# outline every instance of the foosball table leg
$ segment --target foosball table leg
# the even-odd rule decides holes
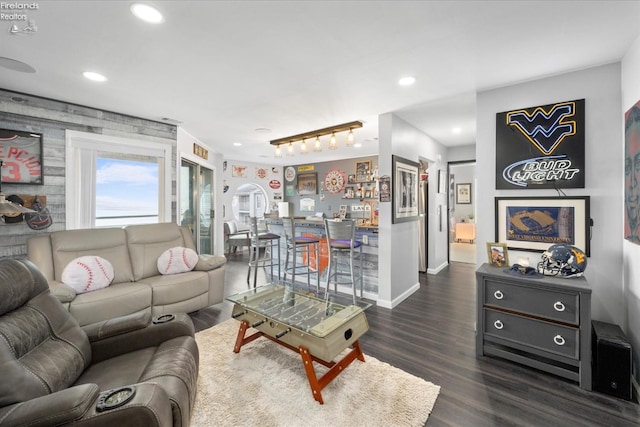
[[[321,393],[322,388],[319,383],[313,365],[313,361],[311,356],[308,350],[304,347],[300,347],[300,352],[303,362],[306,373],[311,389],[314,399],[323,405],[323,401]]]
[[[234,347],[234,353],[239,353],[242,346],[264,335],[259,331],[245,338],[245,334],[250,325],[247,321],[243,320],[240,323],[240,325],[236,340]]]
[[[357,359],[363,362],[365,361],[364,356],[359,341],[355,341],[351,350],[339,361],[333,364],[328,364],[325,362],[317,361],[331,368],[322,376],[318,380],[313,364],[314,359],[306,347],[300,346],[299,350],[311,389],[314,399],[323,405],[323,400],[321,391],[347,367],[352,362]]]

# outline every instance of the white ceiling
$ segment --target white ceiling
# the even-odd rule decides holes
[[[37,33],[9,35],[10,21],[0,21],[0,56],[26,62],[38,71],[33,75],[0,67],[0,86],[8,89],[155,120],[174,119],[188,132],[225,158],[277,164],[302,162],[300,155],[275,161],[269,140],[360,119],[366,125],[354,133],[364,147],[312,153],[304,161],[327,161],[339,157],[355,157],[377,153],[377,117],[391,111],[447,146],[475,143],[475,92],[620,60],[640,31],[640,1],[463,1],[154,1],[166,20],[158,26],[142,22],[129,13],[129,1],[39,1],[37,10],[23,12],[37,24]],[[87,69],[107,75],[109,81],[95,84],[80,76]],[[397,86],[399,77],[414,75],[418,81],[411,87]],[[267,134],[254,131],[258,128],[272,129]],[[453,135],[453,126],[463,130]]]

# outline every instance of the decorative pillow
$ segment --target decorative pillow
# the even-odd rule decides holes
[[[92,291],[107,287],[112,281],[114,277],[114,270],[112,264],[107,260],[101,257],[95,256],[82,256],[71,261],[65,268],[62,273],[61,280],[64,284],[74,289],[78,294]]]
[[[164,275],[175,274],[193,270],[199,259],[198,254],[193,250],[189,248],[179,247],[174,247],[167,250],[161,254],[157,261],[158,271]]]

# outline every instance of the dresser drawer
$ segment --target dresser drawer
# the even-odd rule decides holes
[[[524,317],[485,308],[483,331],[485,335],[499,338],[516,343],[522,344],[536,349],[568,357],[579,360],[579,329]]]
[[[579,325],[579,293],[554,291],[538,287],[517,285],[496,280],[487,279],[484,283],[485,290],[484,295],[484,304],[558,321]]]

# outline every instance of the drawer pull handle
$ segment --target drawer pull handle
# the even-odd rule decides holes
[[[498,290],[494,292],[494,297],[499,300],[503,299],[504,295],[503,294],[500,290]]]
[[[556,345],[557,344],[559,346],[563,346],[565,343],[565,339],[560,335],[556,335],[553,339]]]
[[[563,312],[565,310],[565,306],[562,302],[558,301],[554,303],[554,309],[559,312]]]
[[[494,323],[494,327],[499,330],[503,329],[504,325],[503,324],[500,320],[496,320]]]

